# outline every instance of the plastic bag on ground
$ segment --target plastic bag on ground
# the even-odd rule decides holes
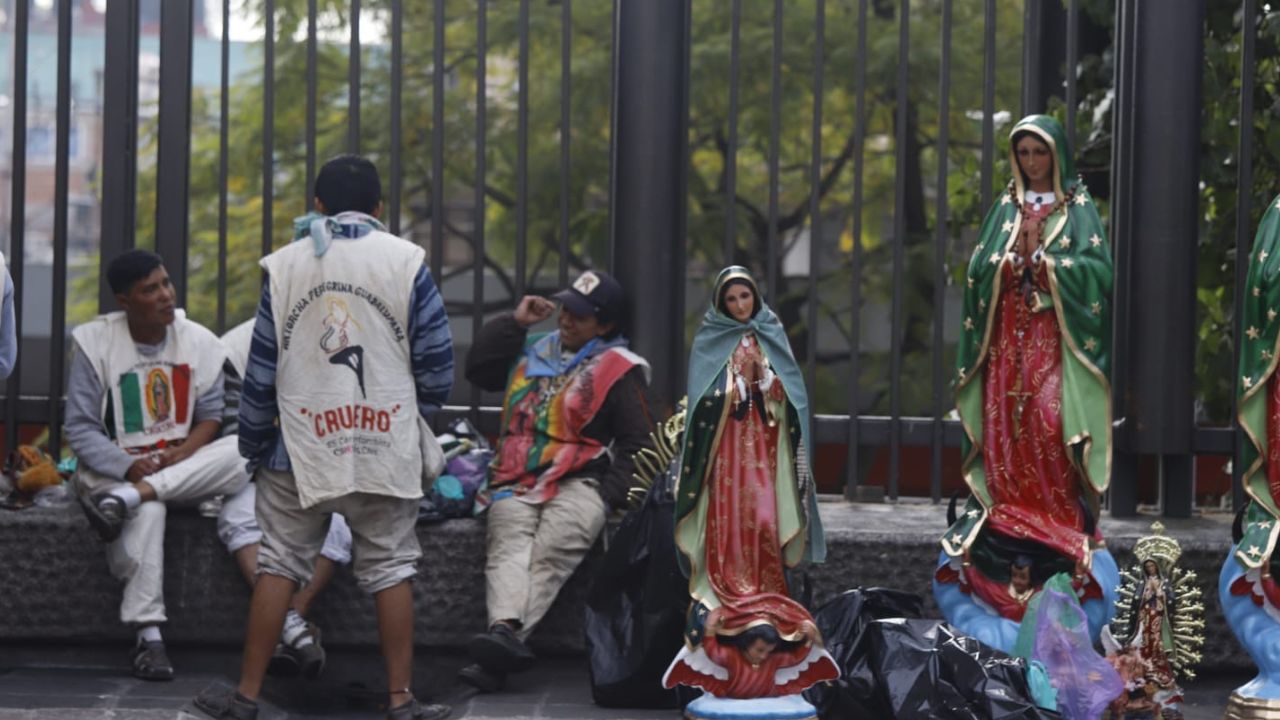
[[[1037,707],[1031,698],[1026,679],[1026,662],[999,652],[955,631],[939,620],[920,620],[921,598],[898,591],[875,588],[849,591],[820,608],[814,616],[828,648],[843,671],[838,682],[809,689],[805,696],[818,708],[821,718],[897,718],[905,720],[1047,720],[1061,716]]]
[[[625,708],[678,708],[697,694],[686,687],[668,691],[661,686],[662,674],[682,646],[686,612],[689,603],[688,582],[678,567],[674,539],[674,504],[668,475],[656,482],[642,506],[626,515],[608,543],[606,555],[589,591],[585,616],[585,633],[593,699],[599,706]]]

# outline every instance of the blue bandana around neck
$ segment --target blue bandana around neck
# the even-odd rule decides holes
[[[357,211],[349,211],[330,216],[316,212],[312,212],[294,219],[294,242],[309,237],[313,241],[315,257],[322,257],[329,248],[335,237],[354,239],[361,237],[375,230],[386,233],[386,227],[374,217]]]
[[[559,330],[547,334],[532,343],[526,350],[525,377],[555,377],[569,373],[583,361],[614,347],[625,347],[628,341],[620,335],[610,340],[599,337],[594,338],[582,346],[573,356],[566,358],[561,344]]]

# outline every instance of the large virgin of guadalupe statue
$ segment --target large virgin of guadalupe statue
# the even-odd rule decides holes
[[[1110,363],[1112,263],[1102,224],[1084,183],[1075,176],[1073,158],[1061,125],[1050,116],[1032,115],[1018,122],[1010,136],[1010,160],[1014,178],[985,217],[967,274],[956,380],[958,412],[963,426],[963,472],[972,496],[942,539],[943,554],[934,581],[935,596],[949,622],[980,640],[1007,652],[1011,647],[1028,600],[1046,579],[1062,571],[1070,574],[1095,638],[1112,615],[1116,568],[1097,531],[1099,496],[1108,487],[1111,465]],[[1015,564],[1031,584],[1015,577]]]
[[[1239,401],[1239,422],[1247,438],[1242,447],[1243,483],[1250,500],[1239,522],[1234,545],[1220,573],[1219,598],[1228,623],[1260,669],[1259,677],[1233,693],[1227,712],[1243,718],[1270,717],[1280,712],[1280,579],[1280,556],[1275,552],[1280,524],[1280,384],[1276,372],[1280,343],[1280,197],[1275,198],[1267,208],[1261,220],[1250,257],[1242,314],[1237,394]]]
[[[807,461],[809,445],[807,397],[802,375],[792,355],[785,331],[773,311],[763,304],[754,280],[743,267],[729,267],[718,276],[712,304],[694,338],[689,371],[689,403],[677,491],[676,538],[682,570],[687,574],[692,598],[685,645],[663,677],[666,687],[682,684],[701,687],[714,699],[769,705],[789,699],[801,703],[798,693],[819,681],[834,679],[840,674],[806,609],[789,597],[784,570],[806,560],[819,562],[825,557],[825,546]],[[686,711],[690,717],[701,717],[692,704]]]

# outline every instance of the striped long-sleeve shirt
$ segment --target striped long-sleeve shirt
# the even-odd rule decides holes
[[[259,465],[273,470],[286,471],[291,469],[288,451],[277,423],[279,412],[276,393],[276,378],[278,351],[269,284],[264,285],[256,317],[240,402],[239,418],[239,452],[247,459],[250,473]],[[437,411],[446,401],[453,382],[454,366],[452,339],[443,300],[428,270],[424,265],[416,274],[410,302],[411,311],[408,323],[412,370],[419,413],[425,418]]]

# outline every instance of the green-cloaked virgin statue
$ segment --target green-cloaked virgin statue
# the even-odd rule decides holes
[[[949,621],[994,646],[1009,650],[1030,596],[1047,578],[1061,571],[1071,575],[1089,618],[1094,639],[1111,615],[1114,565],[1096,529],[1100,495],[1108,486],[1111,467],[1110,385],[1112,260],[1102,223],[1084,183],[1075,174],[1073,158],[1062,126],[1050,116],[1032,115],[1015,124],[1010,137],[1010,162],[1014,177],[987,214],[967,272],[956,379],[957,408],[963,427],[963,472],[972,497],[942,539],[943,555],[934,582],[935,594]]]

